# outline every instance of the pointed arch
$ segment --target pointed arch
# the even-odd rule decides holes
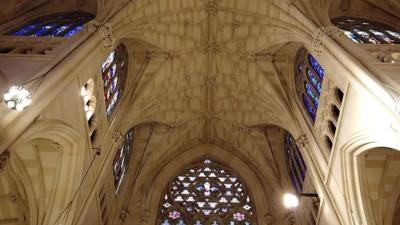
[[[17,142],[10,147],[10,162],[13,173],[18,177],[23,187],[20,188],[26,191],[29,206],[31,224],[53,224],[59,215],[72,199],[73,195],[79,184],[83,169],[85,142],[81,135],[68,125],[60,121],[52,120],[45,120],[37,122],[24,133]],[[69,216],[63,219],[63,224],[71,224],[76,205],[75,201],[71,206]]]
[[[209,157],[205,157],[204,159],[195,163],[173,178],[171,180],[163,195],[164,197],[159,208],[159,213],[157,223],[166,225],[174,223],[181,224],[195,224],[199,225],[208,224],[247,224],[245,225],[255,224],[255,213],[253,209],[252,199],[249,194],[247,189],[247,185],[234,173]]]
[[[158,209],[164,196],[163,194],[172,177],[174,177],[182,171],[192,166],[196,163],[206,158],[212,159],[220,164],[222,164],[224,168],[228,168],[241,179],[243,183],[247,185],[249,194],[252,198],[254,211],[256,216],[255,223],[258,224],[262,224],[269,219],[263,216],[269,214],[266,202],[267,198],[267,194],[264,189],[258,177],[250,167],[238,157],[228,151],[213,145],[203,145],[191,149],[183,153],[166,164],[154,180],[149,190],[149,195],[147,204],[143,206],[149,210],[149,224],[157,224]],[[257,212],[262,212],[262,216],[258,216],[257,217]]]

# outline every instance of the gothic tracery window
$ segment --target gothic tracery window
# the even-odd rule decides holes
[[[134,132],[132,128],[131,130],[126,133],[123,144],[121,146],[117,152],[113,162],[113,170],[114,184],[116,192],[117,194],[120,188],[124,177],[129,167],[129,164],[131,156],[133,151],[134,143]]]
[[[322,91],[322,82],[325,74],[324,70],[313,55],[308,52],[305,48],[299,50],[297,55],[295,72],[296,70],[296,82],[297,90],[300,96],[301,100],[311,119],[315,121],[319,104],[319,98]]]
[[[186,170],[174,178],[169,184],[161,202],[159,216],[157,222],[158,225],[224,225],[247,225],[256,224],[254,208],[246,186],[238,177],[220,165],[209,159],[205,159]]]
[[[333,24],[342,30],[346,36],[356,43],[386,44],[400,44],[400,33],[394,28],[384,24],[377,22],[361,18],[347,17],[340,17],[332,20]]]
[[[31,36],[36,37],[40,36],[53,37],[70,37],[82,29],[83,25],[94,18],[93,15],[83,12],[76,11],[74,12],[69,12],[49,15],[40,17],[36,19],[30,21],[26,24],[11,32],[9,32],[9,35],[14,36]]]
[[[293,187],[295,188],[298,193],[302,193],[307,167],[301,153],[297,147],[295,140],[291,134],[287,132],[285,132],[284,137],[284,144],[285,152],[287,160],[287,164],[288,170]]]
[[[126,48],[121,44],[110,53],[105,61],[103,62],[101,67],[104,87],[104,97],[106,106],[106,110],[107,116],[111,115],[122,93],[123,86],[124,80],[126,76],[127,70],[126,66],[127,54]]]

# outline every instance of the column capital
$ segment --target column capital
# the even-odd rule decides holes
[[[314,52],[318,55],[321,55],[322,53],[322,47],[324,44],[324,40],[327,36],[330,37],[334,37],[334,36],[338,37],[342,35],[343,34],[341,30],[335,26],[327,26],[325,27],[320,27],[315,30],[312,35],[313,40],[312,41],[312,48]]]
[[[122,133],[120,132],[122,131],[116,130],[115,130],[113,134],[112,138],[115,143],[120,143],[122,141],[123,137]]]

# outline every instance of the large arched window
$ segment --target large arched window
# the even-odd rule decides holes
[[[207,159],[192,166],[171,180],[169,184],[161,202],[158,219],[157,220],[157,225],[246,225],[256,224],[254,208],[246,186],[238,177],[222,166],[209,159]]]
[[[126,48],[121,44],[108,55],[107,59],[103,62],[101,67],[104,87],[104,95],[106,107],[107,116],[111,115],[119,99],[122,94],[123,88],[123,84],[126,77],[127,70],[126,66],[127,54]]]
[[[385,44],[400,44],[400,33],[394,28],[384,24],[377,22],[365,19],[352,17],[340,17],[332,20],[333,24],[342,30],[348,38],[349,37],[352,41],[359,43]]]
[[[288,171],[292,182],[293,187],[295,188],[298,193],[302,193],[303,189],[307,167],[301,153],[298,149],[296,145],[296,143],[293,137],[290,133],[286,132],[285,131],[284,137],[285,155],[286,153]]]
[[[297,90],[300,96],[301,100],[311,119],[315,121],[319,104],[319,98],[322,91],[322,83],[325,73],[323,68],[318,62],[313,55],[312,55],[304,48],[299,50],[297,56],[295,72],[296,70],[296,82]]]
[[[9,35],[16,36],[31,36],[36,37],[40,36],[53,37],[70,37],[80,30],[84,24],[94,18],[93,15],[84,12],[76,11],[74,12],[67,12],[58,14],[54,14],[45,16],[35,19],[31,21],[19,28],[9,33]]]
[[[114,184],[116,193],[119,193],[118,192],[120,188],[124,177],[129,167],[129,164],[131,156],[133,151],[134,143],[134,132],[132,128],[131,130],[126,133],[125,138],[123,143],[117,152],[113,162],[113,170]]]

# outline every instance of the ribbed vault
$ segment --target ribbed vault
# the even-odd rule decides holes
[[[137,87],[131,97],[131,105],[123,124],[128,128],[142,122],[156,121],[165,124],[180,134],[169,140],[179,147],[183,143],[196,141],[200,143],[215,143],[219,140],[237,147],[244,145],[248,148],[255,144],[254,140],[249,141],[245,138],[250,128],[263,124],[275,124],[292,131],[295,129],[293,118],[288,107],[280,79],[274,64],[274,53],[281,46],[289,42],[306,38],[307,26],[296,19],[298,11],[292,10],[287,3],[261,0],[242,1],[220,0],[185,1],[167,0],[142,0],[129,5],[119,17],[117,25],[113,29],[117,36],[127,37],[135,40],[147,50],[134,52],[136,57],[143,58],[146,68],[137,80]],[[140,62],[135,67],[142,67]]]

